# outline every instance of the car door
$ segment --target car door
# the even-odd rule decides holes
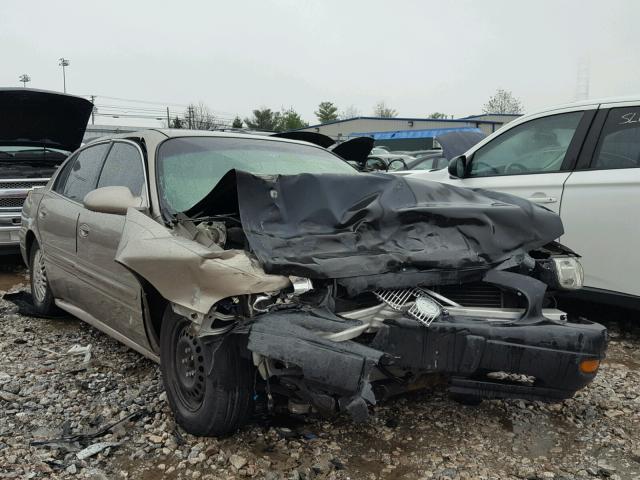
[[[594,123],[602,126],[585,144],[577,169],[566,182],[562,203],[561,214],[566,232],[561,240],[581,255],[585,271],[585,287],[640,296],[640,283],[636,274],[640,269],[640,256],[636,253],[640,240],[640,227],[638,220],[640,213],[640,106],[636,104],[602,105]]]
[[[77,277],[76,260],[76,237],[77,221],[81,211],[84,195],[95,188],[104,157],[108,147],[108,143],[100,143],[81,150],[66,162],[54,180],[52,188],[46,190],[39,205],[37,216],[37,226],[49,282],[55,298],[65,300],[75,304],[79,298],[82,285]]]
[[[121,237],[125,221],[125,215],[94,212],[83,208],[79,215],[77,233],[77,260],[79,273],[86,285],[86,290],[82,300],[82,308],[100,321],[142,346],[149,348],[147,337],[142,319],[142,293],[140,284],[131,272],[114,260]],[[148,205],[145,169],[141,150],[135,143],[124,140],[113,141],[97,183],[97,188],[112,186],[121,186],[128,187],[134,196],[142,196],[144,205]]]
[[[564,183],[573,169],[581,146],[594,114],[593,110],[579,110],[541,116],[515,126],[495,137],[475,150],[467,159],[467,170],[464,178],[450,180],[451,184],[472,188],[481,188],[513,194],[543,205],[559,214]]]

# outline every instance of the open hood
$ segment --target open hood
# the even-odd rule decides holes
[[[0,145],[11,145],[47,147],[70,151],[76,150],[81,144],[93,106],[91,102],[83,98],[55,92],[22,88],[0,88]]]
[[[433,137],[441,144],[443,151],[443,156],[448,160],[463,154],[487,136],[481,130],[474,131],[470,130],[468,131],[454,131]]]
[[[421,282],[446,282],[457,283],[465,273],[484,272],[509,259],[552,242],[564,233],[560,218],[549,210],[512,195],[481,190],[472,190],[424,180],[381,173],[343,174],[312,174],[260,176],[233,170],[226,174],[212,191],[184,214],[192,218],[238,212],[250,247],[266,273],[332,279],[356,278],[365,283],[368,276],[413,272],[422,275]],[[424,277],[423,272],[430,272],[431,278]]]
[[[328,148],[335,143],[332,138],[322,134],[314,132],[300,131],[289,131],[287,132],[276,133],[270,136],[280,138],[289,139],[308,142],[324,148]]]
[[[352,161],[360,164],[364,164],[374,145],[374,140],[369,137],[357,137],[335,145],[335,146],[330,149],[333,153],[348,161]]]

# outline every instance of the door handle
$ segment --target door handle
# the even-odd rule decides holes
[[[90,232],[90,229],[88,225],[84,224],[83,224],[79,226],[78,233],[81,238],[87,238]]]
[[[47,210],[41,207],[38,212],[38,216],[41,218],[42,218],[46,217],[47,213]]]
[[[539,204],[548,204],[557,203],[557,200],[558,201],[556,197],[544,196],[533,196],[526,199],[530,201]]]

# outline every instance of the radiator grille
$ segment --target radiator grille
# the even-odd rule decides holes
[[[500,308],[504,307],[504,303],[503,292],[498,288],[492,285],[484,283],[472,283],[468,284],[432,287],[432,290],[463,306],[472,307],[479,307]]]
[[[0,189],[25,189],[35,187],[41,187],[46,185],[47,181],[11,181],[9,182],[0,180]]]
[[[0,208],[12,208],[21,209],[24,203],[25,199],[26,198],[0,198]]]

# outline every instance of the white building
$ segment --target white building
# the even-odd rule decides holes
[[[398,117],[392,118],[368,117],[357,117],[348,119],[331,121],[323,124],[312,125],[298,130],[321,133],[337,140],[342,140],[354,133],[396,131],[413,129],[418,130],[452,128],[477,128],[488,134],[492,133],[503,125],[521,115],[491,114],[473,116],[457,119],[441,119],[407,118]]]

